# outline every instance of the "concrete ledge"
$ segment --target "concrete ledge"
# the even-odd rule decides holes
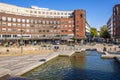
[[[108,55],[101,55],[101,58],[110,58],[111,59],[115,57],[120,57],[120,55],[114,55],[110,54]]]
[[[8,69],[0,68],[0,77],[7,75],[10,75],[10,70]]]
[[[18,76],[23,74],[39,66],[43,64],[45,62],[37,62],[39,63],[34,63],[20,69],[16,70],[12,72],[11,71],[11,76]]]

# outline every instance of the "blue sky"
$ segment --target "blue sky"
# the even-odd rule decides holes
[[[120,0],[0,0],[0,2],[11,4],[23,7],[30,7],[32,5],[38,6],[40,7],[53,9],[58,10],[71,10],[78,9],[82,9],[86,10],[86,18],[88,22],[91,26],[92,27],[98,28],[98,29],[105,24],[106,24],[106,23],[111,15],[112,15],[112,9],[115,4],[120,4]]]

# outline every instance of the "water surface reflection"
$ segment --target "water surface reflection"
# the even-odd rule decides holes
[[[48,62],[43,65],[42,65],[39,67],[23,75],[24,76],[35,79],[40,80],[120,80],[120,65],[116,62],[113,60],[105,59],[101,59],[99,54],[95,51],[86,51],[88,52],[83,53],[85,52],[80,53],[76,53],[70,57],[58,57]]]

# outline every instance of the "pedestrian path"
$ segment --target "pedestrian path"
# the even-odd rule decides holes
[[[48,61],[58,56],[59,55],[63,55],[70,56],[74,53],[76,52],[74,51],[61,51],[63,50],[51,53],[36,54],[25,55],[23,56],[14,57],[16,56],[12,57],[10,57],[0,58],[0,70],[2,70],[2,72],[0,72],[1,77],[2,76],[8,74],[14,76],[18,76],[23,74],[31,70],[32,69],[36,68],[37,67],[42,64],[43,64]],[[40,59],[44,59],[43,61]]]

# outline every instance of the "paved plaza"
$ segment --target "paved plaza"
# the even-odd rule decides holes
[[[97,51],[102,52],[103,52],[103,48],[106,47],[107,49],[107,51],[116,52],[120,51],[118,45],[108,46],[110,45],[105,46],[101,44],[95,44],[97,45],[92,46],[94,45],[90,46],[92,45],[76,45],[73,47],[65,45],[56,45],[59,46],[59,49],[57,50],[54,49],[55,46],[54,45],[52,49],[44,48],[42,48],[38,46],[33,48],[31,47],[30,49],[30,47],[25,49],[23,49],[27,51],[28,50],[34,49],[31,52],[33,53],[29,53],[25,54],[26,53],[21,54],[20,52],[14,54],[19,54],[17,55],[12,55],[12,53],[3,53],[5,54],[1,53],[0,56],[0,68],[1,72],[0,73],[0,77],[4,75],[8,74],[12,76],[19,76],[24,73],[29,71],[29,70],[33,69],[38,66],[58,56],[59,55],[66,55],[71,56],[75,51],[79,51],[79,52],[83,50],[90,49],[97,49]],[[34,51],[36,52],[38,53],[34,53]],[[4,50],[6,50],[5,47]],[[22,51],[24,52],[26,51]],[[107,55],[109,55],[108,53]],[[15,51],[15,48],[14,49]],[[114,49],[115,48],[117,49]]]

